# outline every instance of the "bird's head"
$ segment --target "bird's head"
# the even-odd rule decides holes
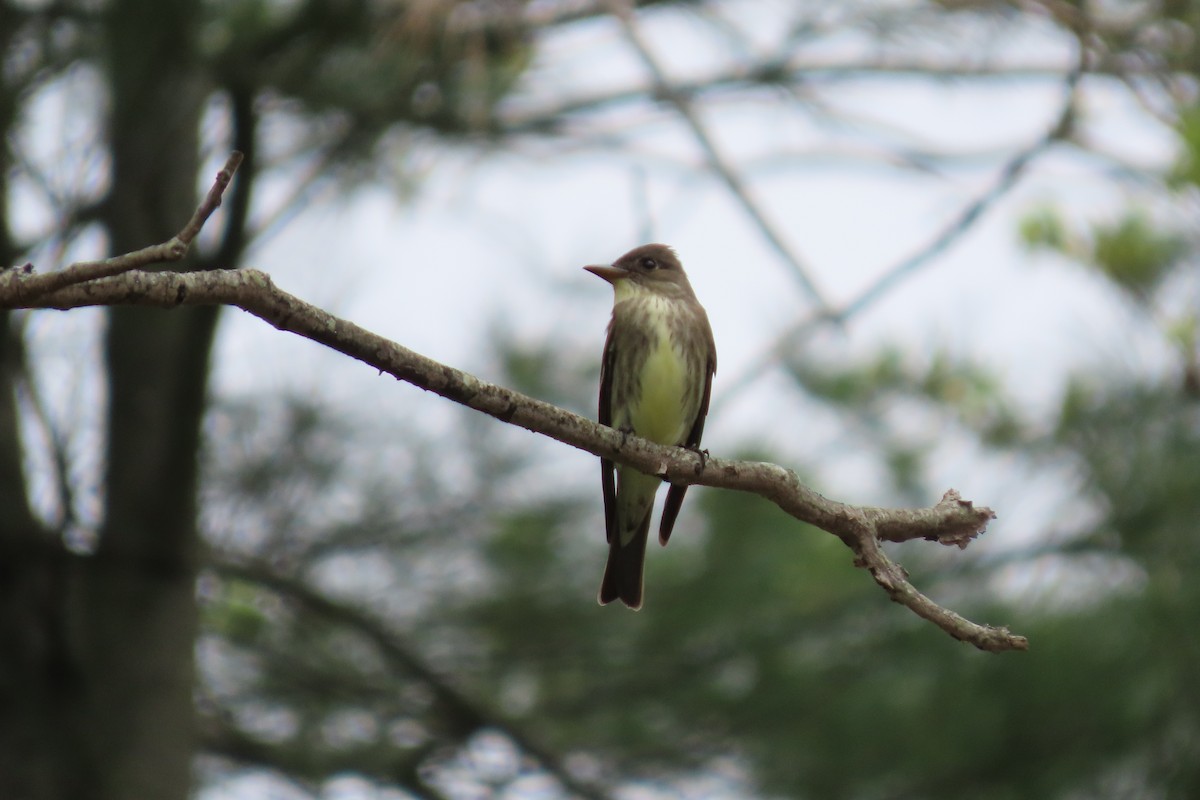
[[[590,265],[583,268],[609,282],[619,292],[624,288],[649,291],[669,297],[692,296],[691,287],[678,257],[672,248],[663,244],[646,244],[631,250],[609,265]]]

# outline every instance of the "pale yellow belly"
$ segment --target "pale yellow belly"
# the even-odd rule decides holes
[[[632,405],[629,415],[629,425],[639,435],[661,444],[679,444],[685,442],[692,420],[687,412],[685,400],[689,394],[685,360],[671,344],[669,335],[662,331],[654,348],[642,367],[640,395]]]

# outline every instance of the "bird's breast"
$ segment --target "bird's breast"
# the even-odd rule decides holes
[[[637,434],[660,444],[680,444],[685,441],[696,414],[699,395],[696,384],[703,379],[699,363],[692,369],[679,337],[672,335],[672,327],[679,324],[679,311],[674,302],[656,297],[641,297],[632,301],[626,323],[638,327],[638,335],[626,344],[640,349],[645,357],[620,361],[634,374],[615,377],[618,384],[629,388],[627,397],[613,399],[614,424],[632,429]]]
[[[661,444],[677,444],[685,440],[691,420],[685,418],[685,406],[689,388],[686,378],[687,366],[682,354],[673,346],[669,334],[664,331],[657,338],[641,370],[641,390],[639,402],[635,402],[632,412],[632,426],[639,435]]]

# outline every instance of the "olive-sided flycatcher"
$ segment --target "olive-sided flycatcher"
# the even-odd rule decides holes
[[[714,340],[706,313],[696,298],[675,251],[662,244],[646,244],[627,253],[610,265],[589,266],[584,268],[611,283],[614,290],[614,305],[603,353],[599,399],[599,423],[663,444],[698,449],[708,409],[716,360]],[[619,599],[632,609],[641,608],[643,589],[643,568],[653,504],[661,480],[602,458],[602,482],[609,555],[599,595],[601,605]],[[666,545],[688,487],[674,484],[669,489],[659,529],[659,542]]]

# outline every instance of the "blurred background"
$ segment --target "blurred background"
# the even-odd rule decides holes
[[[594,602],[606,552],[596,458],[454,406],[232,309],[4,311],[0,374],[0,798],[625,798],[1188,798],[1200,796],[1200,361],[1197,357],[1200,3],[1060,0],[674,0],[0,0],[0,263],[49,269],[162,241],[178,232],[232,148],[247,158],[186,269],[264,268],[282,288],[437,360],[591,416],[612,291],[581,269],[651,240],[675,245],[712,320],[720,356],[705,443],[715,456],[777,461],[836,499],[871,505],[932,505],[951,486],[1000,516],[965,553],[912,542],[890,551],[938,603],[1029,637],[1029,653],[980,654],[888,601],[839,541],[748,495],[693,488],[669,548],[648,554],[646,608],[637,614]]]

